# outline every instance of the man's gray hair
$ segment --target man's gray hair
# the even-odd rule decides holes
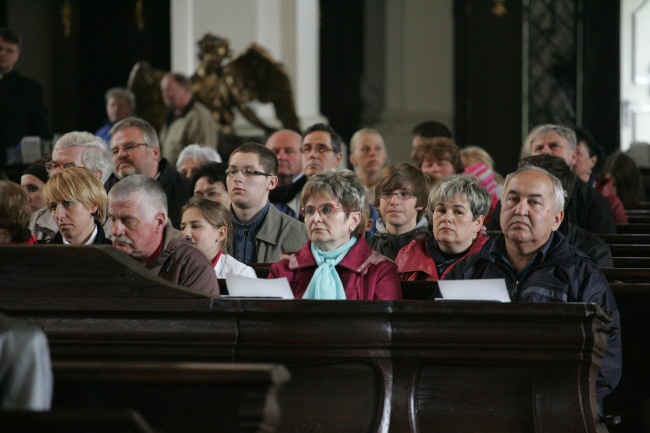
[[[193,158],[201,162],[202,160],[201,165],[210,161],[219,163],[223,161],[220,156],[216,150],[210,147],[202,145],[196,144],[191,144],[183,148],[178,157],[176,166],[179,171],[184,161],[189,158]]]
[[[126,88],[122,87],[113,87],[108,90],[105,94],[105,101],[108,102],[112,98],[120,98],[126,100],[129,104],[131,108],[136,108],[136,99],[134,93],[130,90]]]
[[[110,131],[111,141],[113,136],[120,131],[129,128],[135,128],[140,130],[143,134],[143,139],[148,147],[160,147],[158,137],[156,131],[153,126],[143,119],[132,116],[121,120],[112,127]]]
[[[545,124],[536,127],[533,131],[534,131],[533,135],[529,137],[526,141],[530,140],[530,144],[532,147],[532,142],[538,137],[547,135],[553,132],[566,139],[568,142],[570,149],[575,150],[577,146],[577,140],[575,132],[573,129],[564,126],[553,124]]]
[[[80,147],[85,148],[81,160],[85,168],[92,172],[101,171],[102,175],[100,180],[104,184],[113,172],[113,165],[112,158],[103,139],[88,132],[74,131],[65,134],[60,137],[54,145],[53,152],[60,149],[75,147]]]
[[[143,214],[147,215],[147,217],[152,218],[160,211],[164,212],[166,219],[168,212],[167,196],[159,183],[155,180],[145,175],[139,174],[134,174],[124,178],[115,184],[111,189],[108,195],[109,206],[111,202],[121,202],[129,200],[134,200],[139,202],[140,208]]]
[[[553,187],[551,200],[552,198],[553,211],[558,212],[564,210],[565,198],[564,189],[561,182],[558,178],[542,168],[535,166],[528,165],[520,168],[506,176],[503,195],[501,201],[504,202],[508,193],[507,186],[511,179],[518,174],[529,171],[536,171],[548,175],[552,181]]]
[[[437,203],[443,202],[458,197],[463,197],[469,202],[473,222],[481,215],[486,217],[490,209],[492,200],[487,190],[478,183],[476,177],[464,174],[455,174],[439,180],[433,184],[429,194],[428,211],[429,220],[432,221],[432,214]]]

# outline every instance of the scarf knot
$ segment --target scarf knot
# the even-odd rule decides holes
[[[341,300],[346,300],[345,291],[341,280],[335,267],[340,263],[357,241],[357,237],[352,237],[350,240],[335,250],[329,251],[321,251],[312,241],[311,246],[311,252],[318,266],[314,273],[302,299]]]

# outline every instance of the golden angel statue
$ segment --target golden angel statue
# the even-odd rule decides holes
[[[268,133],[276,129],[264,123],[249,106],[249,102],[256,101],[273,104],[277,116],[284,128],[300,131],[299,121],[295,109],[291,84],[286,70],[280,62],[275,61],[265,49],[253,42],[243,53],[234,58],[227,39],[206,33],[198,42],[200,67],[191,78],[194,97],[212,111],[215,120],[224,134],[233,134],[234,109],[238,109],[248,121]],[[138,114],[158,129],[162,127],[167,111],[162,101],[160,82],[166,71],[153,69],[145,62],[141,61],[135,65],[129,77],[128,86],[136,96]],[[226,58],[231,60],[224,64]]]

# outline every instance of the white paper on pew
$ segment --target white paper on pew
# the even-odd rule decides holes
[[[438,280],[438,286],[444,300],[485,300],[490,301],[511,302],[504,279],[474,279],[472,280]]]
[[[227,273],[225,278],[229,295],[231,297],[247,297],[270,298],[295,299],[286,277],[274,279],[263,279],[240,276],[235,274]]]

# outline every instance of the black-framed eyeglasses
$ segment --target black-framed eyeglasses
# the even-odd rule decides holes
[[[110,153],[111,153],[113,157],[117,156],[120,152],[122,150],[127,153],[131,151],[140,146],[144,146],[148,145],[146,143],[142,143],[128,142],[120,146],[116,146],[110,149]]]
[[[322,216],[326,217],[331,215],[336,212],[351,212],[351,210],[345,208],[332,203],[327,203],[317,207],[311,206],[306,206],[301,209],[301,213],[305,216],[310,216],[310,217],[314,215],[316,211]]]
[[[309,144],[306,144],[302,146],[301,145],[300,152],[304,154],[309,154],[313,150],[315,150],[317,154],[324,154],[327,152],[334,152],[334,149],[327,146],[328,145],[322,144],[318,144],[314,146],[313,146]]]
[[[49,160],[45,163],[45,167],[48,172],[51,172],[60,167],[63,169],[74,167],[76,167],[75,163],[73,162],[61,163],[51,160]]]
[[[395,196],[400,200],[408,200],[408,199],[417,197],[417,194],[416,194],[409,192],[392,192],[384,191],[380,193],[380,198],[388,200],[392,199],[393,196]]]
[[[231,168],[224,171],[227,176],[234,176],[239,172],[241,172],[244,176],[248,177],[253,176],[264,176],[268,177],[273,175],[259,171],[249,168],[245,168],[239,169],[235,168]]]

